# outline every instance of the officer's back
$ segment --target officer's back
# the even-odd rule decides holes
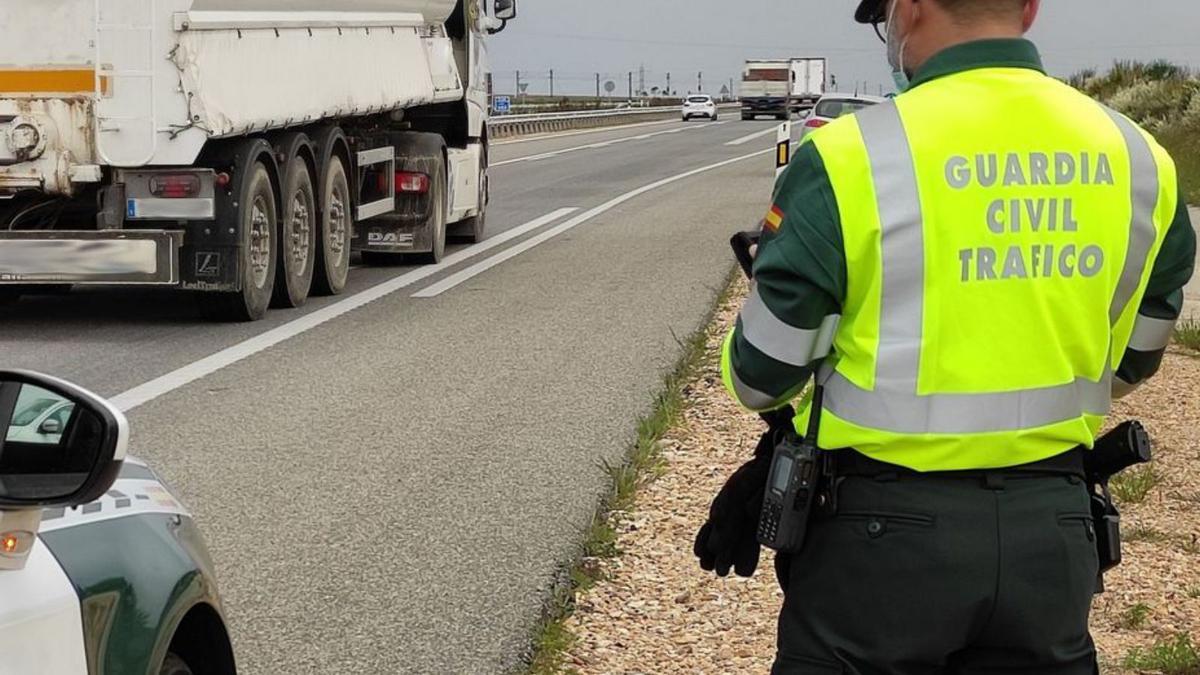
[[[1035,45],[1021,38],[1038,13],[1038,0],[863,0],[855,18],[886,27],[889,60],[904,94],[809,134],[776,188],[754,269],[755,283],[722,355],[723,376],[732,395],[749,410],[771,411],[791,401],[813,376],[824,391],[816,439],[831,459],[803,549],[776,558],[784,596],[776,671],[780,673],[1093,673],[1097,667],[1087,620],[1098,571],[1096,532],[1082,463],[1116,397],[1156,374],[1182,304],[1182,289],[1192,274],[1196,242],[1170,156],[1130,121],[1046,75]],[[749,574],[757,561],[756,518],[746,518],[765,488],[771,455],[761,452],[724,488],[695,544],[704,567]],[[808,429],[814,405],[807,399],[793,426]]]

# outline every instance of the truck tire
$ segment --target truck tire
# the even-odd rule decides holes
[[[301,152],[310,146],[307,136],[297,134],[289,136],[279,147],[285,162],[282,167],[281,216],[279,220],[279,236],[277,272],[272,307],[295,308],[305,305],[312,286],[316,256],[318,221],[314,180],[309,163]]]
[[[231,321],[256,321],[265,316],[271,302],[276,276],[278,233],[277,191],[271,174],[260,159],[252,163],[241,187],[236,216],[241,230],[239,269],[241,290],[230,293],[210,293],[202,296],[208,314],[216,320]]]
[[[158,675],[194,675],[194,672],[188,663],[174,653],[168,653],[160,667]]]
[[[313,137],[317,151],[318,165],[316,191],[319,214],[312,295],[338,295],[344,291],[349,274],[353,220],[353,200],[348,177],[348,170],[344,160],[336,151],[336,146],[345,139],[339,128],[329,127]]]
[[[487,147],[485,141],[480,164],[480,173],[478,181],[480,209],[478,215],[467,218],[452,226],[448,233],[455,239],[470,244],[479,243],[485,239],[487,206],[490,197],[489,180],[489,164]]]
[[[448,192],[447,172],[445,158],[441,156],[434,159],[434,169],[431,174],[430,191],[432,202],[428,223],[433,235],[433,250],[418,257],[424,264],[439,264],[444,258],[447,240]]]

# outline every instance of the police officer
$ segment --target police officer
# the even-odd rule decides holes
[[[1182,307],[1182,289],[1194,271],[1195,239],[1172,160],[1153,138],[1124,117],[1045,74],[1036,46],[1022,38],[1038,15],[1039,0],[863,0],[855,16],[882,36],[901,95],[809,134],[777,186],[754,268],[755,283],[723,352],[722,367],[727,387],[744,407],[761,413],[790,403],[814,376],[825,386],[818,445],[834,458],[836,507],[817,511],[801,552],[777,558],[777,573],[785,592],[774,673],[930,674],[951,673],[1091,674],[1098,670],[1087,621],[1098,574],[1095,533],[1081,467],[1112,402],[1156,373]],[[715,502],[695,547],[704,568],[749,575],[758,561],[753,532],[770,459],[761,446],[757,457],[732,478]],[[806,401],[793,424],[804,431],[811,411]]]

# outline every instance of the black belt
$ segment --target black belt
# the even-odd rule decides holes
[[[830,451],[835,476],[855,476],[875,478],[933,477],[938,478],[966,478],[975,479],[1002,476],[1018,478],[1046,476],[1076,476],[1084,478],[1084,448],[1077,447],[1056,456],[1035,462],[1011,467],[929,472],[919,472],[909,468],[880,461],[852,449]]]

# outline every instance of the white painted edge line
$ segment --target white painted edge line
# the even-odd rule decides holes
[[[648,184],[612,199],[546,231],[454,274],[413,294],[412,298],[433,298],[549,240],[597,217],[628,201],[646,193],[693,176],[776,151],[770,148],[702,167]]]
[[[657,136],[677,133],[693,129],[701,129],[706,127],[697,125],[693,126],[682,126],[668,130],[601,141],[594,143],[535,154],[492,163],[489,165],[493,168],[514,164],[541,160],[556,157],[562,155],[589,149],[598,149],[633,140],[643,140]],[[721,123],[716,123],[708,126],[714,126]]]
[[[163,395],[229,366],[395,292],[444,271],[448,268],[578,211],[575,207],[559,209],[534,220],[506,231],[468,248],[446,256],[441,264],[425,267],[406,273],[341,300],[333,304],[272,329],[131,389],[110,399],[111,403],[123,412],[128,412]]]
[[[739,146],[754,140],[768,135],[775,132],[778,127],[772,126],[770,128],[750,134],[741,138],[724,143],[727,146]]]

